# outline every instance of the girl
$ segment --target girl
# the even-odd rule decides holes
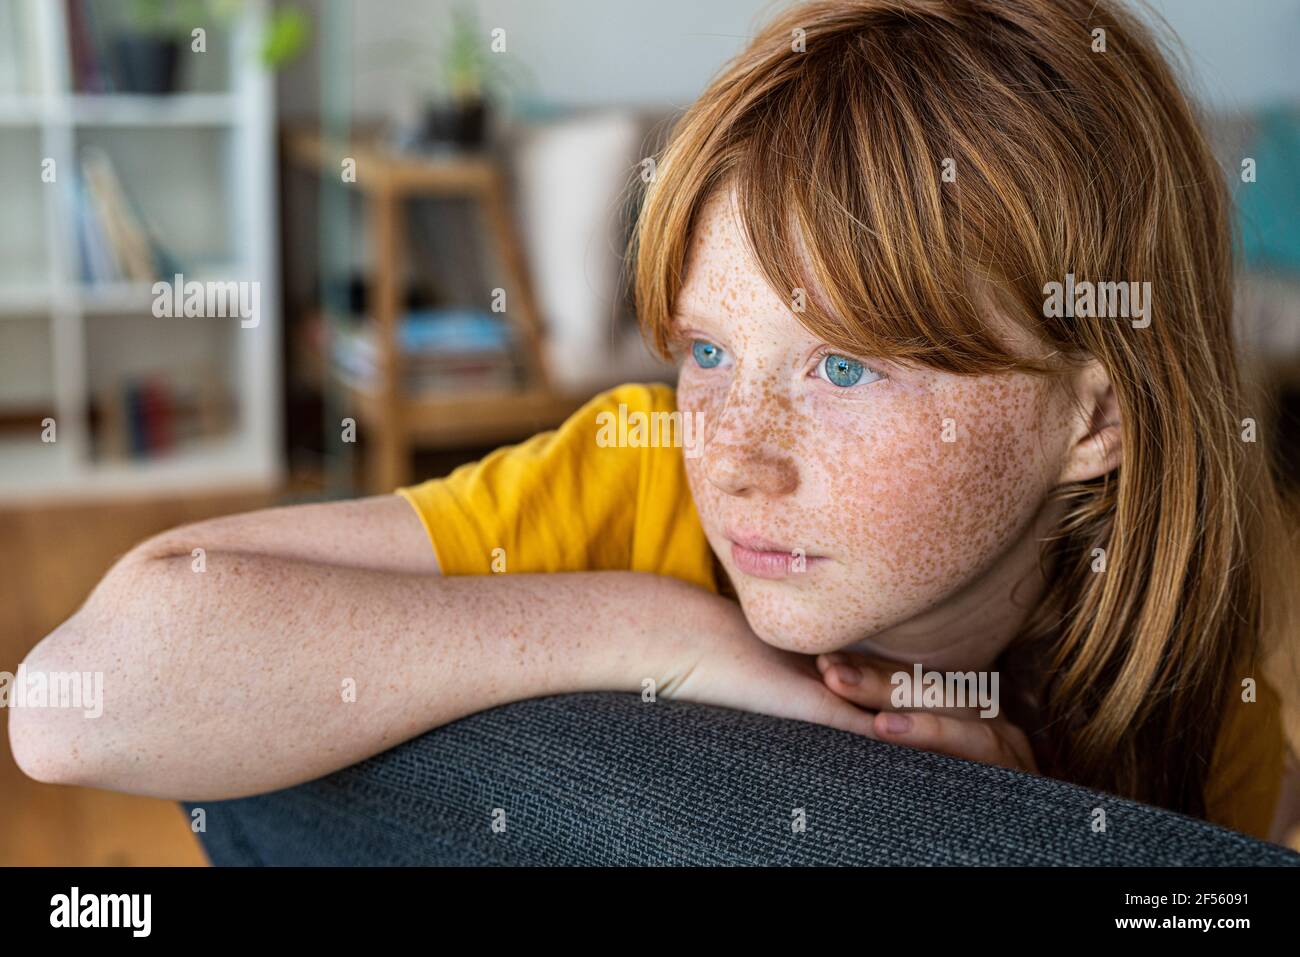
[[[52,713],[16,713],[9,724],[18,763],[36,778],[197,800],[264,792],[323,775],[452,719],[515,699],[587,689],[638,689],[825,724],[888,741],[1057,776],[1280,840],[1295,814],[1283,787],[1285,746],[1278,692],[1295,690],[1286,654],[1295,638],[1282,508],[1260,444],[1243,440],[1243,421],[1256,413],[1243,390],[1233,344],[1226,185],[1153,38],[1124,11],[1098,0],[830,0],[792,7],[763,30],[681,119],[644,200],[634,245],[638,312],[653,347],[681,362],[678,387],[627,385],[596,397],[561,427],[435,480],[358,502],[273,509],[179,528],[141,544],[117,564],[80,610],[30,654],[27,669],[103,670],[112,705],[96,723]],[[897,675],[914,669],[1000,677],[997,709],[897,699]],[[191,570],[196,547],[207,550],[206,572]],[[615,420],[667,428],[607,428]]]

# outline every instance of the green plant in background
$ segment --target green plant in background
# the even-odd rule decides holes
[[[492,70],[491,55],[480,27],[476,9],[472,5],[465,3],[453,11],[444,59],[448,90],[453,101],[464,102],[482,99]]]
[[[482,26],[476,4],[471,0],[461,0],[452,9],[448,18],[424,18],[440,28],[434,36],[406,35],[369,44],[366,51],[367,61],[377,68],[394,69],[403,74],[410,89],[426,102],[445,101],[462,104],[502,97],[513,87],[527,86],[530,77],[518,58],[491,52],[491,31]]]
[[[159,38],[188,39],[194,27],[213,22],[228,25],[238,20],[244,9],[244,0],[130,0],[126,10],[126,21],[141,33]],[[310,32],[308,19],[301,9],[291,4],[273,7],[268,17],[260,45],[260,57],[264,65],[272,69],[278,69],[296,58],[307,45]]]
[[[267,24],[266,32],[261,49],[261,59],[268,68],[277,69],[295,59],[308,44],[310,31],[308,18],[298,7],[285,6],[276,8],[272,13]]]

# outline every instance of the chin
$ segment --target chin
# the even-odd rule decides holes
[[[737,589],[740,603],[751,629],[765,643],[782,650],[811,655],[833,652],[869,636],[865,628],[840,619],[817,606],[793,601],[787,596],[776,599],[750,589]]]

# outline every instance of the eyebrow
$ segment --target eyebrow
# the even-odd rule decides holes
[[[679,310],[675,310],[670,316],[670,320],[673,326],[681,326],[692,320],[707,323],[719,323],[723,321],[719,317],[705,313],[695,312],[683,312]]]

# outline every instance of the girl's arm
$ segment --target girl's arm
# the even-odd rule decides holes
[[[265,555],[360,568],[434,574],[440,571],[429,538],[411,505],[395,493],[353,500],[262,509],[189,524],[159,534],[138,546],[135,552],[143,556],[190,554],[195,549]]]
[[[627,571],[447,578],[430,573],[428,538],[406,502],[387,498],[270,510],[175,529],[137,547],[114,566],[80,610],[34,648],[25,661],[26,673],[103,673],[103,715],[86,718],[86,708],[11,708],[9,726],[14,760],[36,779],[185,800],[223,799],[282,788],[327,774],[464,715],[518,699],[583,690],[639,690],[651,678],[659,694],[685,697],[870,732],[870,717],[825,690],[810,661],[771,649],[751,634],[736,604],[677,580]],[[202,571],[197,570],[194,548],[204,548]]]
[[[664,621],[659,578],[628,573],[450,578],[438,576],[429,540],[411,506],[394,495],[361,501],[271,509],[177,528],[145,542],[117,562],[80,610],[36,646],[24,662],[27,680],[35,673],[102,673],[102,716],[86,717],[87,708],[11,708],[10,733],[15,758],[27,774],[42,780],[175,798],[219,799],[276,789],[321,776],[458,717],[511,700],[585,688],[633,687],[655,623]]]

